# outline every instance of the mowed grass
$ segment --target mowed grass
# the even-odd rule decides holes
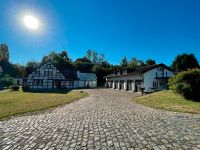
[[[48,93],[37,93],[18,91],[12,91],[8,90],[6,91],[1,91],[0,94],[0,119],[7,117],[10,117],[14,115],[29,112],[46,109],[49,108],[64,104],[69,103],[75,100],[88,96],[89,95],[85,92],[81,93],[80,91],[73,91],[63,92],[63,91],[59,93],[60,92],[52,93],[54,92]]]
[[[182,112],[191,113],[195,113],[199,114],[200,112],[200,102],[195,102],[190,100],[186,100],[185,98],[178,94],[176,94],[169,90],[165,91],[161,91],[150,94],[149,94],[139,97],[136,98],[136,102],[150,107],[167,110],[172,111]]]

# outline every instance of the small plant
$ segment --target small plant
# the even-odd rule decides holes
[[[11,85],[11,89],[14,91],[17,91],[21,88],[17,85],[13,85],[12,87]]]

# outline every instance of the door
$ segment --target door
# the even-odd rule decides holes
[[[61,81],[55,81],[56,83],[56,89],[60,89],[61,87]]]

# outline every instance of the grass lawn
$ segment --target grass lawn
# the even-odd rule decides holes
[[[17,114],[21,114],[23,113],[30,112],[38,110],[41,110],[53,107],[71,102],[74,100],[76,100],[87,96],[88,94],[84,92],[82,93],[80,93],[80,91],[59,92],[53,93],[54,92],[48,93],[37,93],[31,92],[15,91],[6,90],[0,92],[0,119],[7,117],[10,117]]]
[[[166,91],[161,91],[150,94],[149,94],[139,97],[136,98],[136,102],[150,107],[167,110],[172,111],[184,112],[189,113],[200,113],[200,102],[195,102],[188,100],[187,100],[181,96],[172,92],[173,91],[168,90]]]

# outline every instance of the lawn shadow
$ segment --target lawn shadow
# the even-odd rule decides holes
[[[31,90],[25,89],[27,90],[23,90],[23,92],[34,93],[52,93],[61,94],[65,94],[69,93],[72,89],[43,89],[37,90],[39,89],[35,90]]]

